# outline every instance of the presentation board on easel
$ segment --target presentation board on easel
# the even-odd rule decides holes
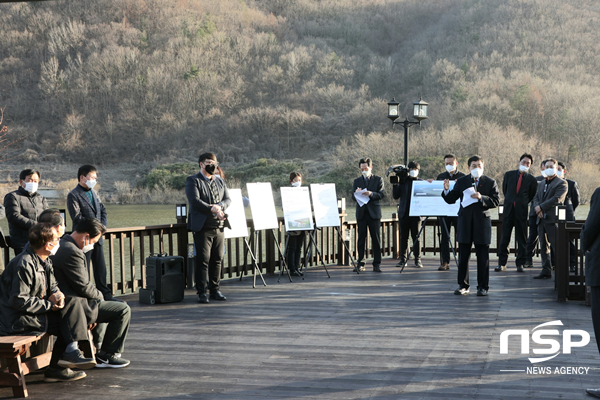
[[[267,183],[247,183],[247,188],[251,211],[255,230],[278,229],[279,225],[271,187],[271,185],[268,181]]]
[[[409,216],[424,217],[443,216],[456,217],[460,208],[460,199],[453,204],[448,204],[441,195],[444,190],[444,181],[435,181],[429,182],[424,180],[422,181],[413,181],[411,195]],[[453,189],[455,182],[450,180],[450,190]]]
[[[224,234],[226,239],[233,238],[248,237],[248,232],[243,202],[241,189],[230,189],[228,190],[231,201],[230,206],[224,211],[228,216],[228,220],[232,229],[224,228]]]
[[[314,211],[315,221],[317,227],[340,227],[340,222],[337,198],[335,184],[331,183],[329,184],[311,184],[310,189]]]
[[[314,228],[310,198],[309,187],[282,187],[280,188],[285,226],[286,231],[298,231],[313,230]]]

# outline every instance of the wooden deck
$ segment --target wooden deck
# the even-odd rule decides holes
[[[446,272],[437,272],[438,259],[426,259],[424,269],[409,267],[400,275],[394,260],[384,260],[382,274],[372,272],[368,263],[366,273],[356,275],[347,267],[330,267],[331,280],[321,268],[310,270],[305,279],[277,282],[277,276],[266,277],[269,286],[252,289],[251,278],[223,282],[222,291],[229,300],[198,305],[194,291],[187,291],[184,302],[165,305],[139,305],[136,296],[126,296],[133,310],[132,325],[123,356],[133,361],[129,367],[121,370],[90,370],[87,378],[78,382],[46,384],[39,373],[27,377],[30,399],[224,399],[526,399],[586,399],[585,387],[600,387],[600,360],[591,323],[590,309],[581,302],[557,303],[553,281],[531,279],[540,271],[539,267],[518,274],[513,267],[503,273],[491,272],[489,297],[477,297],[475,265],[471,267],[472,293],[468,296],[452,295],[456,285],[456,267]],[[590,367],[587,375],[537,375],[500,370],[523,370],[534,365],[521,353],[517,337],[511,339],[508,355],[499,355],[499,334],[506,329],[533,329],[538,324],[561,319],[565,329],[582,329],[590,332],[591,344],[537,365],[545,367]],[[11,389],[0,387],[0,397],[11,397]]]

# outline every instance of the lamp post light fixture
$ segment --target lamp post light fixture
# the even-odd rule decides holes
[[[185,223],[187,216],[187,206],[186,202],[181,204],[176,204],[176,218],[178,223]]]
[[[388,104],[388,118],[392,120],[392,128],[397,124],[401,124],[404,128],[404,164],[408,165],[408,137],[409,127],[415,125],[421,125],[421,121],[428,118],[427,113],[428,103],[422,100],[422,98],[418,101],[413,103],[413,117],[417,121],[409,121],[407,116],[404,121],[397,121],[400,117],[400,112],[399,103],[393,98]]]

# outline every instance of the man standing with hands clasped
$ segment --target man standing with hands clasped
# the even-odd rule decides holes
[[[495,180],[483,174],[484,163],[480,156],[475,155],[468,159],[470,174],[459,178],[451,191],[448,178],[444,182],[444,189],[442,196],[448,204],[452,204],[461,199],[461,204],[458,214],[458,226],[457,230],[459,246],[458,287],[453,294],[460,295],[468,295],[470,288],[468,266],[472,244],[475,244],[477,263],[478,296],[486,296],[489,288],[489,246],[491,242],[491,214],[490,209],[499,206],[499,191]]]
[[[381,177],[372,174],[372,162],[370,158],[362,158],[359,162],[359,166],[362,176],[354,180],[353,187],[353,192],[357,195],[365,198],[368,202],[362,205],[357,202],[356,211],[356,216],[358,228],[358,252],[359,256],[357,268],[360,272],[365,270],[363,259],[365,255],[365,245],[368,227],[371,237],[374,257],[373,264],[373,272],[381,272],[380,266],[381,262],[381,248],[380,221],[382,216],[381,211],[380,202],[385,196],[383,181]]]
[[[220,292],[219,287],[224,248],[224,230],[225,211],[231,202],[226,184],[220,177],[215,176],[215,172],[218,165],[217,158],[213,153],[204,153],[199,156],[200,173],[187,177],[185,189],[189,205],[189,216],[187,224],[188,229],[192,231],[197,254],[196,258],[195,275],[198,298],[199,303],[209,303],[209,297],[206,290],[210,291],[210,299],[223,301],[227,298]]]

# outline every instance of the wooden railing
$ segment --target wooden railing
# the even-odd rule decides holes
[[[146,286],[146,258],[153,254],[165,253],[184,257],[186,267],[192,264],[193,240],[191,233],[187,231],[185,219],[180,219],[177,224],[108,229],[104,236],[104,248],[108,274],[107,280],[114,295],[136,293],[138,289]],[[585,298],[585,286],[583,268],[583,260],[577,246],[578,269],[575,274],[569,274],[569,240],[574,239],[577,245],[581,226],[585,220],[575,223],[558,224],[556,258],[556,276],[558,296],[559,301],[581,299]],[[316,230],[315,239],[325,264],[349,265],[349,258],[356,260],[358,256],[357,246],[358,236],[356,221],[346,221],[346,210],[340,210],[340,224],[339,232],[334,228],[323,228]],[[226,239],[226,253],[223,261],[222,278],[234,278],[252,274],[252,260],[247,252],[243,238]],[[255,255],[262,273],[277,274],[282,263],[271,233],[266,231],[258,231],[258,247]],[[394,213],[391,219],[381,219],[382,257],[398,258],[400,245],[398,221]],[[440,229],[437,218],[429,218],[424,222],[425,226],[421,239],[421,254],[426,255],[438,255],[440,250],[438,233]],[[502,218],[492,221],[493,236],[495,239],[490,247],[490,254],[497,254],[502,230]],[[274,232],[283,250],[285,243],[284,219],[279,217],[279,227]],[[321,265],[317,252],[313,251],[308,262],[309,266]],[[5,266],[10,259],[13,251],[5,247],[3,251]],[[367,237],[366,256],[372,257],[370,237]],[[192,286],[193,280],[190,267],[187,274],[188,288]],[[250,235],[254,235],[253,220],[248,218],[247,223],[250,228]],[[511,253],[516,253],[514,240],[510,249]],[[304,256],[309,245],[309,240],[305,240]],[[350,255],[346,251],[344,241],[350,250]]]

